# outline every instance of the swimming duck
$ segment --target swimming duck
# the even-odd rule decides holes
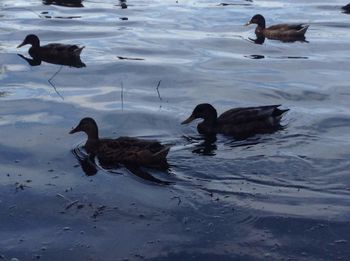
[[[216,109],[211,105],[207,103],[203,103],[196,106],[189,118],[182,122],[182,124],[187,124],[198,118],[204,119],[205,120],[197,125],[197,129],[200,134],[209,135],[219,133],[234,136],[238,138],[243,138],[260,133],[270,133],[281,128],[280,121],[284,113],[288,111],[288,109],[282,110],[278,108],[281,105],[274,105],[254,107],[237,108],[228,110],[218,117]]]
[[[261,35],[267,37],[265,38],[273,39],[277,39],[300,38],[304,38],[304,36],[309,26],[310,25],[302,24],[279,24],[271,26],[266,28],[266,24],[265,19],[262,15],[258,14],[254,15],[248,23],[246,23],[247,26],[251,24],[257,24],[257,26],[255,30],[256,35]]]
[[[42,1],[44,5],[55,5],[69,7],[84,7],[84,5],[82,3],[83,0],[44,0]]]
[[[51,58],[70,59],[77,57],[79,57],[84,47],[84,46],[80,47],[76,45],[70,45],[55,43],[50,44],[42,46],[40,46],[40,42],[39,38],[35,35],[33,34],[29,34],[31,35],[27,35],[23,42],[19,45],[16,47],[19,48],[30,43],[31,47],[29,50],[29,54],[34,58],[36,58],[44,60],[44,58],[50,59]]]
[[[88,153],[97,157],[102,165],[114,165],[121,164],[135,166],[141,166],[162,169],[167,169],[168,167],[166,157],[169,151],[170,147],[161,144],[157,141],[151,140],[146,140],[130,137],[120,137],[116,139],[100,139],[98,133],[98,127],[94,119],[86,117],[81,120],[77,127],[76,127],[69,132],[71,134],[78,132],[85,132],[88,137],[84,147],[87,152]]]
[[[350,13],[350,3],[346,5],[341,8],[347,13]]]

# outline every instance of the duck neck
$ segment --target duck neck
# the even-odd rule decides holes
[[[217,119],[216,115],[214,116],[207,117],[202,123],[205,125],[210,126],[211,126],[215,127],[217,123]]]
[[[96,128],[98,127],[94,128],[86,132],[87,136],[88,136],[88,140],[99,140],[98,129]]]
[[[198,127],[198,131],[203,134],[206,134],[215,132],[217,124],[217,112],[213,110],[212,113],[208,114],[204,119],[204,121],[199,124]]]
[[[35,49],[39,49],[40,47],[40,40],[37,38],[34,39],[29,43],[33,46],[31,48]]]
[[[31,46],[29,50],[29,54],[34,58],[35,56],[35,58],[40,56],[40,42],[38,38],[37,40],[36,40],[32,42],[31,41]]]
[[[266,26],[266,23],[264,19],[263,19],[257,23],[257,26],[255,31],[257,34],[261,33],[265,30]]]
[[[198,124],[197,129],[200,134],[202,134],[206,135],[216,133],[216,129],[217,123],[216,125],[217,120],[215,119],[211,119],[213,120],[205,120],[202,122]]]
[[[258,25],[255,30],[255,33],[258,35],[262,34],[265,29],[265,27],[260,27],[262,26]]]

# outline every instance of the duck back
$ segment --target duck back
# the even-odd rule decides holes
[[[80,47],[76,45],[66,45],[55,43],[54,43],[42,46],[35,48],[34,47],[30,48],[29,53],[31,56],[35,56],[43,58],[44,57],[55,57],[68,58],[75,57],[79,56],[84,48],[84,46]]]
[[[269,38],[284,37],[299,37],[304,36],[309,26],[308,25],[300,24],[277,24],[279,25],[274,25],[269,27],[264,30],[264,35]]]
[[[268,106],[238,108],[232,109],[225,112],[218,117],[217,124],[217,132],[229,135],[240,136],[249,136],[256,133],[268,133],[277,129],[281,128],[280,121],[284,112],[289,110],[281,110],[277,108],[281,105],[270,105]]]
[[[169,151],[170,147],[163,145],[156,141],[142,140],[137,138],[125,137],[121,137],[117,139],[101,139],[97,154],[97,156],[101,164],[106,165],[115,165],[116,163],[137,165],[141,166],[161,168],[162,169],[168,166],[166,159],[166,157]]]

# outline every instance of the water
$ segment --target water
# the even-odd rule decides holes
[[[350,256],[349,243],[350,189],[349,166],[350,146],[349,87],[349,37],[350,16],[341,12],[342,0],[329,4],[321,0],[305,1],[228,1],[233,5],[220,5],[221,1],[84,1],[80,8],[45,5],[40,0],[16,1],[2,0],[0,4],[0,82],[0,151],[1,181],[0,200],[0,254],[4,259],[41,260],[248,260],[348,260]],[[153,177],[173,183],[166,186],[147,181],[124,169],[108,170],[83,164],[73,154],[85,140],[84,134],[68,135],[69,130],[84,116],[94,117],[99,124],[101,135],[111,137],[123,135],[157,139],[174,145],[168,157],[172,170],[168,173],[150,170]],[[196,124],[179,125],[200,102],[211,102],[220,112],[233,107],[278,104],[290,109],[283,121],[287,128],[274,134],[255,136],[243,142],[219,135],[216,142],[204,142],[196,132]],[[77,68],[44,63],[39,66],[31,66],[17,54],[29,57],[26,48],[16,49],[28,33],[38,34],[43,43],[59,42],[86,46],[80,57],[87,67]],[[264,13],[268,25],[283,22],[310,22],[305,42],[284,43],[266,39],[263,45],[254,44],[254,27],[242,26],[256,13]]]

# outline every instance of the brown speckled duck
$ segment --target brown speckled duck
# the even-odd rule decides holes
[[[44,59],[45,58],[51,57],[53,58],[58,57],[61,59],[70,59],[75,57],[79,57],[84,47],[84,46],[80,47],[76,45],[71,45],[55,43],[49,44],[42,46],[40,46],[40,42],[39,38],[35,35],[33,34],[29,34],[31,35],[27,35],[23,42],[19,45],[16,47],[19,48],[30,43],[31,47],[29,50],[29,53],[32,57]]]
[[[261,133],[270,133],[281,128],[280,121],[283,115],[289,109],[282,110],[278,108],[281,105],[274,105],[254,107],[237,108],[228,110],[218,117],[216,109],[212,105],[205,103],[196,106],[189,118],[182,122],[182,124],[187,124],[198,118],[204,119],[205,120],[197,125],[197,129],[200,134],[209,135],[219,133],[227,135],[231,135],[238,138],[242,138]]]
[[[273,25],[269,27],[266,28],[266,24],[265,19],[262,15],[258,14],[254,15],[251,19],[246,25],[254,24],[258,24],[255,30],[256,35],[261,35],[267,37],[265,38],[274,39],[303,38],[309,26],[310,25],[304,24],[281,24]]]
[[[97,157],[102,165],[113,165],[122,164],[136,166],[141,166],[162,169],[167,169],[168,167],[166,157],[169,151],[170,147],[161,144],[157,141],[151,140],[145,140],[129,137],[120,137],[116,139],[100,139],[98,133],[98,127],[94,119],[90,118],[83,118],[77,126],[68,133],[72,134],[78,132],[85,132],[88,137],[87,141],[85,144],[85,149],[89,154],[97,156]]]

